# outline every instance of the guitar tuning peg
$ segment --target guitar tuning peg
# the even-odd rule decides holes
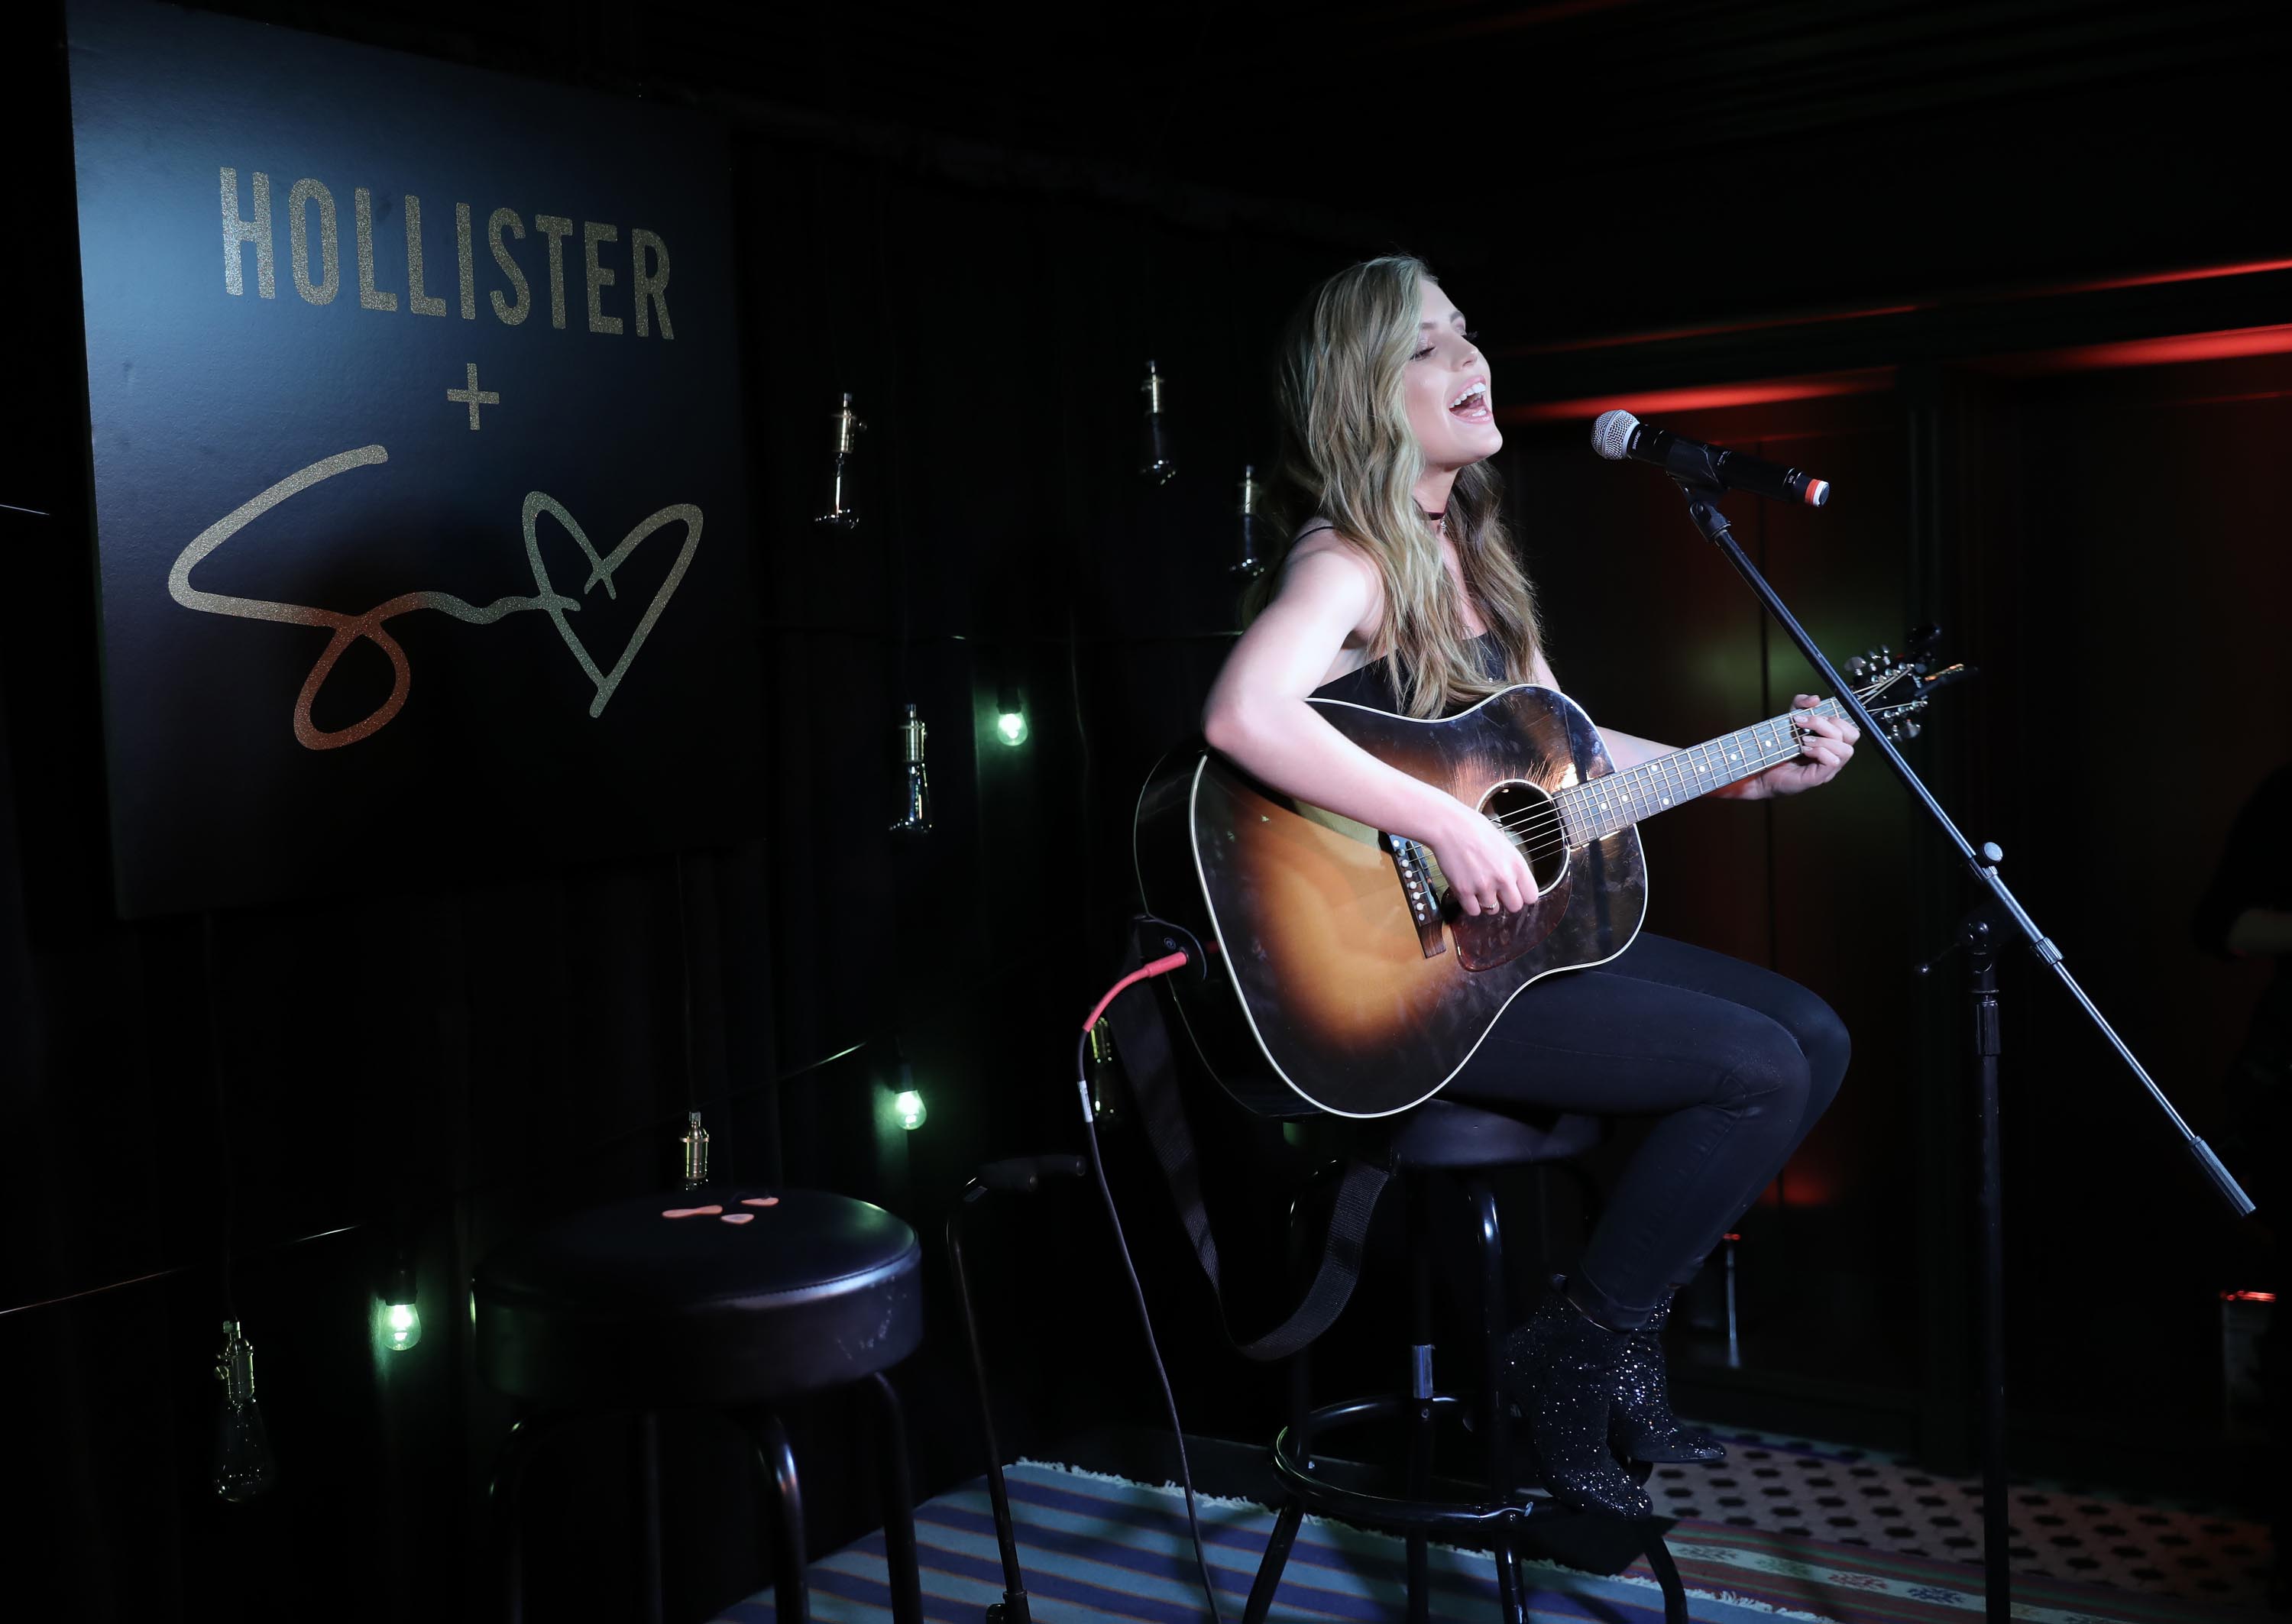
[[[1852,656],[1844,663],[1843,670],[1846,675],[1859,679],[1867,673],[1869,663],[1862,656]]]
[[[1901,736],[1904,741],[1912,740],[1920,736],[1921,725],[1915,721],[1908,721],[1901,725]]]
[[[1883,665],[1891,665],[1893,662],[1893,654],[1890,647],[1882,645],[1877,653],[1877,663]]]

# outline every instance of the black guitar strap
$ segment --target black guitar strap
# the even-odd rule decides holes
[[[1164,992],[1155,985],[1144,998],[1135,989],[1116,1000],[1108,1011],[1118,1055],[1142,1123],[1165,1175],[1198,1260],[1219,1302],[1222,1328],[1230,1342],[1243,1356],[1264,1363],[1284,1359],[1308,1346],[1336,1319],[1353,1293],[1360,1271],[1364,1242],[1382,1189],[1392,1174],[1388,1160],[1351,1154],[1339,1178],[1319,1262],[1303,1298],[1279,1325],[1246,1342],[1235,1337],[1223,1297],[1219,1256],[1205,1202],[1200,1167],[1181,1093]],[[1126,975],[1145,961],[1134,943],[1122,970]]]

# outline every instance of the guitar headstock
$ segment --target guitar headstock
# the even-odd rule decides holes
[[[1890,647],[1883,646],[1844,662],[1839,669],[1853,684],[1856,695],[1893,741],[1900,743],[1918,737],[1922,725],[1914,718],[1926,707],[1933,691],[1976,675],[1976,669],[1959,663],[1935,669],[1941,633],[1938,627],[1930,624],[1919,627],[1909,636],[1909,658],[1898,660]]]

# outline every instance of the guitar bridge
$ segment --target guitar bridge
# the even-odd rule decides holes
[[[1423,956],[1429,959],[1447,951],[1439,907],[1423,848],[1403,836],[1388,834],[1384,837],[1392,860],[1418,936]]]

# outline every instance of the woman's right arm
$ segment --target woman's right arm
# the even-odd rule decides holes
[[[1518,911],[1536,900],[1537,890],[1518,849],[1489,819],[1439,788],[1381,762],[1348,739],[1306,701],[1351,632],[1373,621],[1380,584],[1368,562],[1331,544],[1294,551],[1276,596],[1239,638],[1211,689],[1201,720],[1207,743],[1263,783],[1291,797],[1427,845],[1465,912]]]

